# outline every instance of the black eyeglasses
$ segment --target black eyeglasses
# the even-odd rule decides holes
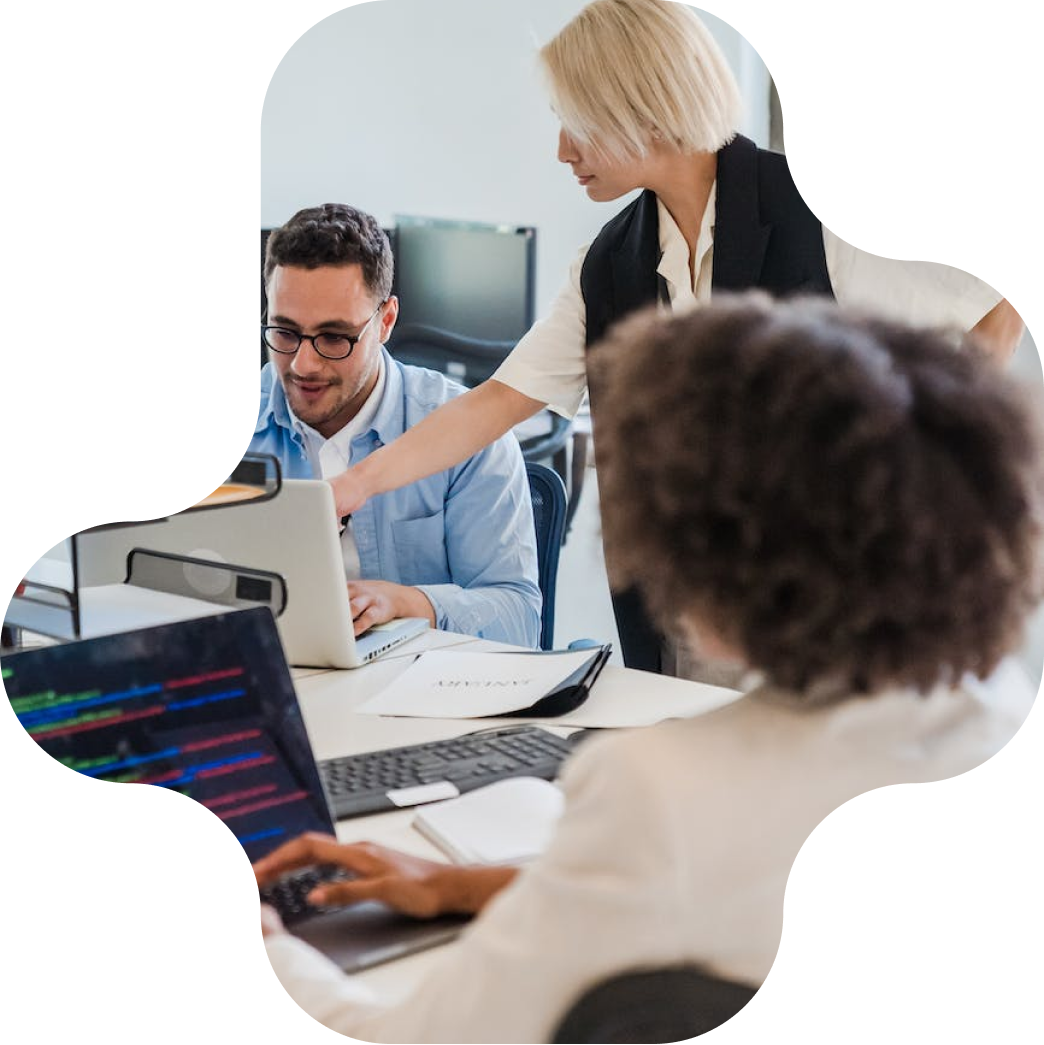
[[[333,333],[322,333],[313,336],[305,335],[297,331],[277,326],[261,325],[262,339],[266,346],[277,353],[292,355],[298,351],[303,341],[310,341],[314,349],[321,357],[331,360],[339,360],[348,358],[388,299],[384,300],[377,307],[356,335],[348,335]]]

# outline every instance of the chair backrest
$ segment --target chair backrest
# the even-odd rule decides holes
[[[439,371],[469,388],[479,384],[489,378],[514,347],[515,341],[488,340],[472,338],[439,328],[420,324],[405,324],[394,330],[388,345],[391,355],[402,362]]]
[[[566,1015],[552,1038],[552,1042],[575,1045],[611,1045],[680,1042],[701,1035],[723,1024],[743,1008],[756,992],[757,988],[718,978],[690,965],[667,968],[628,972],[603,981],[583,994]]]
[[[515,341],[476,339],[424,324],[406,324],[396,328],[388,345],[391,356],[404,363],[440,371],[469,389],[489,379],[515,346]],[[524,458],[528,461],[544,461],[562,451],[571,433],[571,421],[549,411],[548,431],[520,441]]]
[[[554,612],[558,562],[565,529],[566,511],[566,491],[561,477],[552,469],[534,462],[527,462],[526,466],[533,506],[538,558],[539,584],[543,601],[541,621],[540,648],[547,650],[553,648],[554,632]]]

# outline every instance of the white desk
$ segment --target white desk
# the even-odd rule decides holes
[[[293,677],[309,737],[317,760],[384,748],[447,738],[505,723],[505,719],[414,719],[355,714],[355,709],[388,684],[409,666],[416,654],[427,649],[457,647],[477,650],[501,650],[511,648],[461,635],[431,631],[367,666],[351,670],[293,669]],[[568,718],[571,727],[599,719],[599,708],[618,714],[621,705],[633,705],[635,725],[651,724],[669,717],[690,717],[727,704],[740,695],[733,691],[611,666],[605,668],[584,706]],[[444,859],[440,852],[411,827],[413,811],[409,809],[337,822],[337,837],[343,842],[370,840],[433,859]],[[359,974],[383,995],[399,997],[408,993],[437,958],[440,948],[391,962]],[[556,729],[565,724],[560,720],[545,720],[541,725]]]

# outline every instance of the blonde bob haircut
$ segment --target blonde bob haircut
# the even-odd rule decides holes
[[[738,85],[716,42],[691,8],[671,0],[594,0],[540,50],[540,60],[547,79],[552,105],[567,135],[613,161],[645,157],[651,140],[662,139],[684,153],[715,152],[734,138],[742,107]]]

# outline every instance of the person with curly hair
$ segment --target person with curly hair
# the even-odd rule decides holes
[[[1012,438],[1021,423],[1034,428],[1034,415],[1012,388],[987,369],[974,345],[958,353],[947,334],[920,331],[814,300],[777,304],[751,293],[692,317],[622,324],[598,350],[598,388],[608,417],[599,446],[607,562],[618,584],[636,584],[663,627],[677,631],[677,621],[706,620],[715,647],[737,650],[775,684],[817,701],[911,685],[924,693],[940,682],[957,685],[966,672],[986,676],[1017,640],[1025,616],[1039,600],[1037,442]],[[650,379],[652,364],[669,379]]]
[[[334,904],[377,898],[418,917],[451,911],[478,912],[476,921],[409,998],[382,1001],[283,930],[272,910],[262,909],[268,954],[286,989],[317,1021],[368,1041],[547,1042],[579,995],[615,973],[692,963],[727,980],[758,987],[769,973],[779,944],[788,872],[802,844],[825,817],[855,796],[889,784],[937,780],[967,771],[995,754],[1019,728],[1033,699],[1023,669],[1006,660],[1041,592],[1044,527],[1044,432],[1023,391],[970,346],[955,352],[951,334],[916,329],[806,301],[783,305],[755,293],[679,316],[640,315],[619,326],[591,357],[596,392],[605,406],[599,449],[608,562],[621,581],[638,585],[662,624],[757,670],[761,685],[716,712],[588,740],[563,768],[566,810],[544,856],[518,870],[440,865],[372,845],[342,846],[322,836],[297,839],[255,865],[260,884],[307,863],[337,864],[356,873],[355,881],[321,887],[314,900]]]

